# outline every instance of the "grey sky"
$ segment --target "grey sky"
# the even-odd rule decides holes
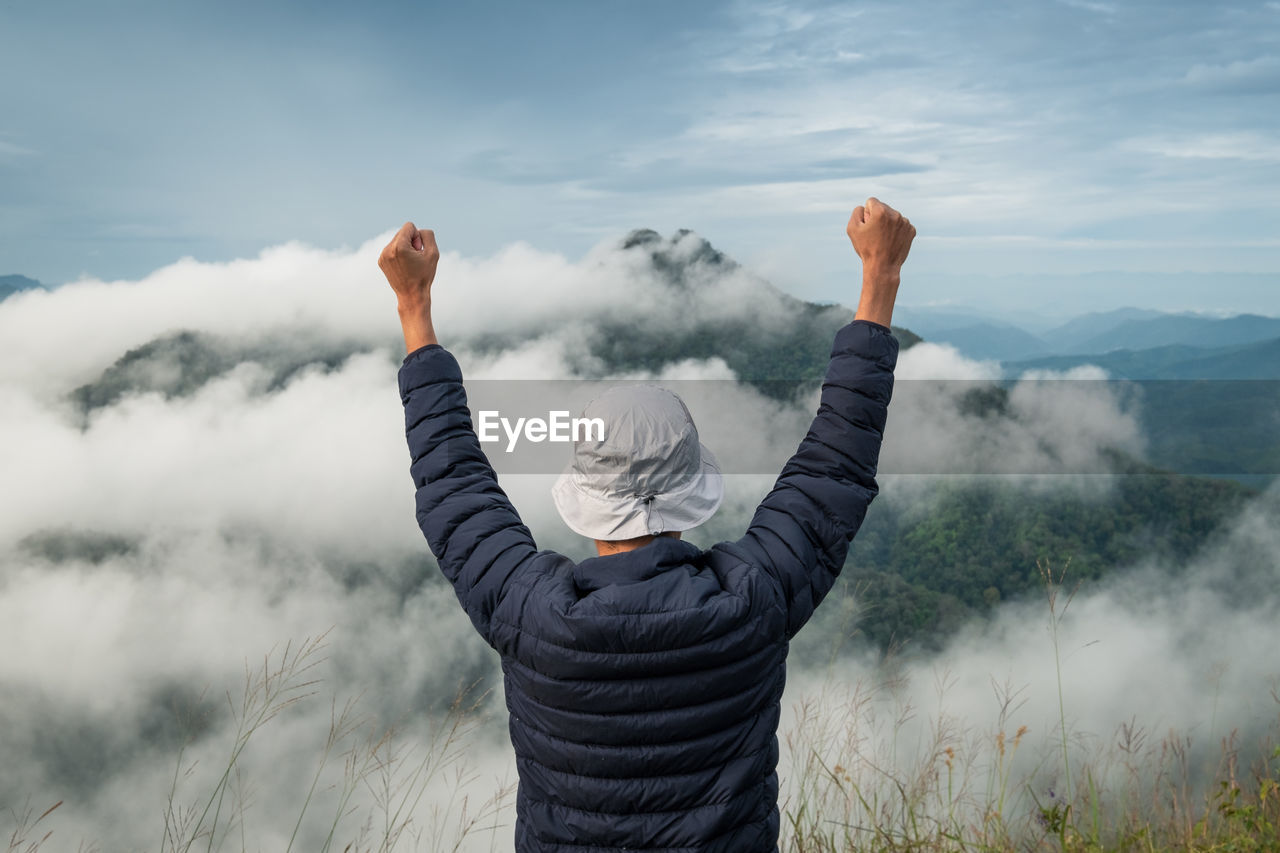
[[[632,227],[692,228],[798,296],[850,302],[855,268],[840,231],[849,208],[872,193],[906,210],[922,233],[912,260],[916,289],[907,301],[1038,305],[1019,285],[1025,275],[1067,275],[1044,286],[1045,310],[1068,313],[1130,302],[1148,307],[1280,311],[1274,287],[1280,270],[1279,3],[1084,2],[815,3],[793,2],[487,4],[173,3],[0,2],[0,269],[56,283],[80,277],[136,277],[188,255],[213,262],[248,256],[291,239],[327,248],[354,246],[408,217],[436,228],[443,244],[469,255],[488,255],[519,239],[572,257]],[[1243,273],[1229,289],[1203,293],[1197,276],[1182,276],[1166,292],[1135,286],[1136,273]],[[1072,275],[1101,272],[1110,276],[1099,294],[1077,293]],[[1007,287],[984,285],[989,275],[1014,275]]]

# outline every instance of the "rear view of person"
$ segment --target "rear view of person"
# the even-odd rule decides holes
[[[574,461],[553,489],[553,499],[569,527],[595,541],[599,556],[576,563],[562,554],[540,550],[500,486],[472,428],[458,362],[437,342],[429,301],[439,255],[433,233],[407,222],[381,253],[379,264],[396,294],[408,353],[399,374],[419,526],[475,629],[500,654],[519,778],[515,848],[519,853],[648,850],[774,852],[779,834],[777,733],[789,643],[833,586],[877,488],[875,477],[899,345],[888,329],[901,272],[916,232],[907,219],[874,198],[853,211],[846,230],[863,265],[863,284],[855,319],[836,334],[816,418],[740,539],[702,551],[679,536],[712,516],[722,497],[721,473],[678,396],[651,386],[613,389],[586,407],[606,421],[606,439],[577,441]]]

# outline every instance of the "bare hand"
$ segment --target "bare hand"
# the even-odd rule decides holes
[[[411,222],[406,222],[381,252],[378,264],[398,298],[402,307],[414,307],[430,304],[430,289],[435,276],[440,253],[432,230],[420,230]]]
[[[868,199],[865,205],[856,207],[851,216],[846,230],[855,250],[863,262],[864,271],[896,277],[907,257],[916,231],[909,221],[894,209],[873,197]]]

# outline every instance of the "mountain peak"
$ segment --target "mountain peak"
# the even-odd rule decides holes
[[[27,290],[44,289],[44,285],[36,280],[19,274],[0,275],[0,301],[15,293]]]
[[[688,272],[700,267],[716,267],[725,272],[736,269],[738,264],[722,252],[713,247],[711,243],[690,229],[680,228],[667,238],[652,229],[642,228],[629,232],[620,245],[624,251],[646,251],[654,268],[670,283],[677,286],[689,286]]]
[[[634,248],[638,246],[646,246],[663,241],[662,237],[657,231],[647,228],[641,228],[633,230],[627,234],[622,243],[622,249],[626,250]]]

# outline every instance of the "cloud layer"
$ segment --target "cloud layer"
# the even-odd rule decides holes
[[[24,293],[0,303],[0,469],[6,473],[0,524],[0,750],[6,757],[0,804],[66,802],[55,825],[62,843],[83,837],[109,849],[152,848],[163,833],[159,816],[178,768],[197,767],[180,785],[179,802],[213,780],[237,724],[233,708],[246,668],[307,637],[326,636],[318,693],[274,720],[244,759],[256,782],[245,824],[263,849],[283,848],[302,803],[297,779],[311,779],[337,704],[357,695],[370,723],[398,726],[400,747],[421,758],[458,688],[477,684],[490,722],[469,736],[471,814],[510,774],[496,661],[471,630],[415,529],[395,376],[400,357],[393,301],[373,262],[383,234],[350,252],[325,252],[294,242],[226,265],[183,261],[135,281],[86,281],[52,291]],[[780,341],[806,316],[832,319],[843,309],[808,310],[690,234],[637,235],[629,243],[605,242],[577,262],[518,243],[484,259],[447,253],[436,286],[437,328],[471,380],[661,378],[690,382],[687,400],[707,444],[725,456],[784,460],[804,433],[816,398],[774,398],[737,377],[726,358],[681,356],[628,366],[605,343],[622,328],[646,342],[660,335],[684,341],[743,327]],[[1215,660],[1234,660],[1218,680],[1220,727],[1264,722],[1265,661],[1236,659],[1215,632],[1229,622],[1269,648],[1275,603],[1267,594],[1236,600],[1233,591],[1258,579],[1248,559],[1276,545],[1273,516],[1257,511],[1177,587],[1142,574],[1076,602],[1062,630],[1075,725],[1104,735],[1127,713],[1202,732],[1205,704],[1196,687]],[[1013,388],[1000,418],[975,411],[959,391],[998,378],[993,366],[966,361],[947,348],[923,344],[903,352],[899,370],[905,388],[925,379],[967,379],[896,399],[883,459],[885,505],[927,507],[928,483],[892,475],[911,466],[955,464],[969,472],[1061,470],[1100,462],[1109,447],[1140,454],[1142,442],[1127,404],[1096,382],[1050,393],[1031,382]],[[984,632],[965,635],[943,659],[913,664],[909,691],[924,690],[932,668],[952,669],[951,713],[977,728],[989,725],[989,674],[1025,686],[1032,729],[1044,732],[1048,699],[1041,616],[1014,606]],[[504,476],[504,485],[542,546],[585,557],[587,545],[564,528],[547,498],[550,474]],[[703,545],[738,535],[772,477],[732,476],[722,513],[690,538]],[[424,831],[454,783],[441,774],[430,781],[414,826]],[[874,677],[867,663],[845,658],[835,673],[842,684]],[[316,810],[334,807],[342,759],[325,775]],[[790,702],[810,685],[810,661],[797,660]],[[305,849],[318,849],[323,822],[304,827]],[[377,799],[362,787],[353,800],[364,815]],[[1153,680],[1142,692],[1127,689],[1139,676]],[[1056,480],[1025,478],[1031,491]],[[1203,621],[1189,634],[1188,613]]]

